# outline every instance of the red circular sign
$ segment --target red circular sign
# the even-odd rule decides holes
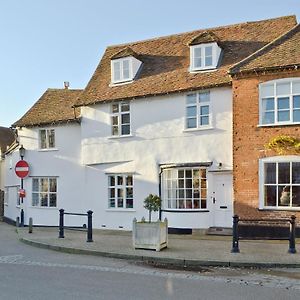
[[[21,160],[17,162],[15,167],[15,171],[16,175],[20,178],[25,178],[29,173],[29,166],[27,162],[23,160]]]

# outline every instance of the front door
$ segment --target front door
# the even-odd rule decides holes
[[[214,227],[232,227],[233,203],[233,191],[232,174],[214,174],[214,188],[212,194],[213,209],[214,221]]]

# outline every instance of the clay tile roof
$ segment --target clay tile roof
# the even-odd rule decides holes
[[[207,43],[219,42],[219,37],[218,39],[217,35],[210,31],[206,31],[202,33],[193,38],[188,44],[189,46],[196,45],[200,44]]]
[[[130,56],[132,56],[138,59],[138,54],[131,49],[130,47],[127,47],[125,48],[120,51],[119,51],[115,54],[111,56],[111,59],[115,59],[122,58]]]
[[[12,144],[15,140],[15,136],[13,132],[10,128],[2,127],[0,127],[0,152],[4,153],[7,149],[7,146],[13,145]]]
[[[300,66],[300,24],[289,31],[276,39],[242,61],[231,68],[230,71],[231,74],[235,74],[241,72],[251,72],[255,71],[280,69],[288,67],[297,68]]]
[[[137,98],[209,88],[219,86],[226,86],[231,85],[231,77],[227,71],[235,64],[264,46],[296,25],[296,16],[289,16],[279,18],[253,22],[244,23],[221,27],[211,28],[209,31],[218,37],[222,45],[223,52],[219,67],[211,72],[201,72],[193,73],[189,72],[190,58],[190,49],[188,44],[192,39],[208,30],[198,30],[191,32],[163,37],[121,45],[111,46],[107,48],[92,77],[81,95],[80,95],[76,106],[88,105],[108,101]],[[111,57],[126,47],[130,47],[134,52],[138,53],[143,62],[143,66],[140,71],[139,75],[134,81],[129,84],[111,85]]]
[[[48,125],[67,122],[76,121],[79,116],[80,112],[78,108],[75,110],[76,118],[74,114],[74,110],[72,107],[76,101],[82,90],[66,89],[47,89],[46,91],[34,105],[27,111],[23,117],[13,124],[13,127],[26,127]]]

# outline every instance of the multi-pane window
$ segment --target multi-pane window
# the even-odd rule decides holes
[[[207,209],[207,187],[206,168],[180,168],[178,169],[167,169],[163,171],[162,181],[163,187],[163,209],[184,209],[188,210],[193,209]]]
[[[123,59],[113,60],[112,63],[112,82],[115,83],[127,81],[132,80],[131,60],[127,58],[128,59]]]
[[[281,208],[287,207],[291,208],[296,207],[300,207],[300,161],[286,161],[282,162],[264,162],[264,180],[263,184],[264,202],[264,207],[276,207]]]
[[[192,128],[201,128],[201,127],[210,125],[210,95],[209,91],[204,91],[206,92],[192,93],[187,95],[186,100],[186,127],[187,129]]]
[[[128,102],[122,102],[120,103],[112,104],[111,107],[111,116],[112,134],[113,136],[130,135],[130,103]]]
[[[46,178],[33,178],[32,181],[32,206],[45,207],[57,207],[57,180],[58,179],[49,177],[51,178],[44,177]]]
[[[39,131],[40,149],[46,149],[55,148],[55,130],[53,129],[43,129]]]
[[[116,175],[109,175],[108,178],[108,194],[109,198],[108,205],[109,208],[133,208],[133,176],[130,174],[120,174]]]
[[[260,85],[260,124],[264,125],[281,124],[291,124],[300,122],[300,79],[298,79],[282,80],[264,83]]]
[[[193,46],[191,48],[191,71],[196,70],[217,68],[217,45],[213,44],[203,44],[199,45]]]

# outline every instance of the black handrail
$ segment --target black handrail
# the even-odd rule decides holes
[[[293,214],[290,219],[276,219],[278,220],[270,219],[240,219],[238,215],[234,215],[233,217],[233,221],[232,248],[231,252],[234,253],[238,253],[240,252],[239,245],[239,222],[276,222],[274,223],[288,222],[290,223],[289,236],[288,238],[289,242],[289,246],[288,253],[292,253],[292,254],[296,253],[296,249],[295,245],[296,245],[295,239],[296,221],[295,223],[296,218]]]
[[[59,212],[59,238],[64,238],[64,228],[65,230],[66,226],[64,226],[64,215],[84,216],[87,216],[88,220],[87,233],[87,242],[93,242],[92,233],[92,217],[93,211],[89,210],[85,214],[83,213],[73,213],[65,212],[64,209],[60,209]]]

